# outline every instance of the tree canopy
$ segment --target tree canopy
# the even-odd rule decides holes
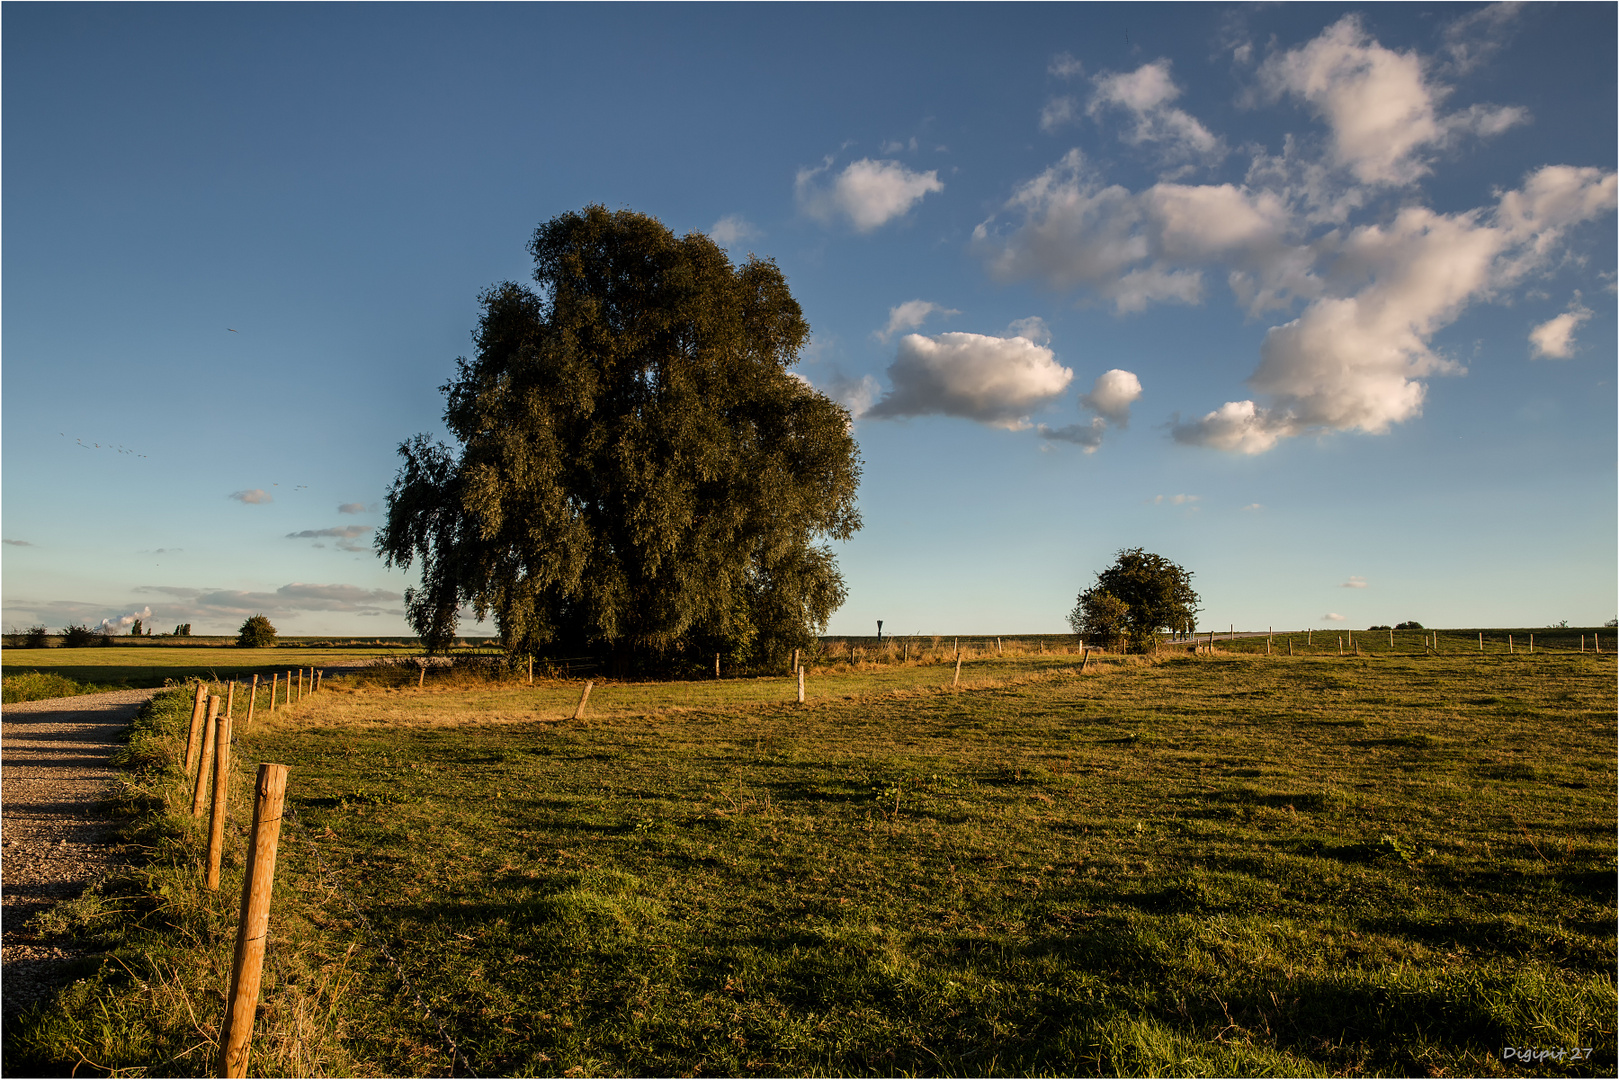
[[[449,644],[464,610],[495,621],[503,646],[515,656],[608,655],[616,671],[662,669],[711,663],[716,651],[737,667],[773,660],[811,640],[846,597],[827,539],[846,540],[861,526],[854,502],[861,466],[847,411],[790,373],[810,330],[775,263],[751,257],[738,266],[705,234],[677,237],[651,216],[593,206],[541,224],[530,244],[537,290],[506,281],[483,292],[473,359],[459,358],[443,416],[456,447],[419,435],[406,442],[375,547],[389,565],[421,566],[421,585],[406,591],[407,618],[431,651]]]
[[[265,614],[257,614],[246,619],[240,628],[237,643],[238,647],[268,647],[274,645],[278,632]]]
[[[1153,646],[1160,631],[1190,631],[1194,627],[1199,598],[1191,586],[1192,573],[1163,557],[1137,548],[1118,551],[1115,563],[1098,574],[1094,585],[1080,593],[1068,619],[1075,633],[1106,647],[1127,640],[1133,648],[1144,649]]]

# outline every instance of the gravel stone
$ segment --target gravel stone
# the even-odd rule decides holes
[[[157,689],[120,691],[5,705],[0,710],[0,902],[0,994],[7,1017],[66,983],[72,961],[86,954],[74,941],[50,940],[25,925],[32,916],[74,896],[127,860],[127,854],[112,838],[113,825],[101,806],[118,772],[108,761],[121,733]]]

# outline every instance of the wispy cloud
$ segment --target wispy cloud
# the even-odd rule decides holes
[[[335,538],[353,540],[373,530],[367,526],[350,525],[321,529],[308,529],[286,534],[286,538],[297,539],[308,539]]]
[[[710,237],[721,247],[730,248],[737,244],[762,238],[763,233],[740,214],[733,214],[720,217],[709,230]]]
[[[29,547],[37,546],[30,542],[21,540],[11,539],[4,539],[1,543],[8,546]]]
[[[286,584],[272,592],[213,589],[152,585],[137,587],[136,592],[164,597],[159,603],[165,617],[180,620],[212,620],[216,626],[233,626],[241,619],[257,613],[292,617],[305,612],[330,612],[363,615],[402,615],[402,596],[395,592],[344,584],[299,583]]]
[[[919,329],[929,317],[935,315],[946,317],[962,314],[959,310],[948,308],[932,302],[917,299],[904,302],[891,308],[887,324],[882,330],[874,332],[874,336],[881,341],[888,341],[896,332]]]
[[[1577,291],[1567,311],[1533,328],[1528,335],[1533,356],[1538,358],[1567,359],[1575,353],[1575,331],[1593,316],[1593,311],[1582,304],[1580,295]]]
[[[252,505],[272,503],[273,497],[263,489],[256,488],[252,489],[241,490],[231,493],[228,497],[243,503]]]
[[[1196,503],[1201,501],[1201,496],[1189,494],[1161,495],[1154,496],[1152,502],[1157,505],[1165,504],[1178,506]]]
[[[340,504],[337,508],[337,512],[350,515],[359,514],[367,512],[368,508],[366,504],[355,502]]]
[[[1356,575],[1350,575],[1347,581],[1340,584],[1340,588],[1359,589],[1364,589],[1368,587],[1367,581],[1364,577]]]
[[[1323,621],[1333,621],[1340,622],[1345,621],[1346,617],[1341,614],[1333,612],[1328,612],[1321,617]]]

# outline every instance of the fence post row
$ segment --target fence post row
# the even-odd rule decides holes
[[[217,891],[219,886],[227,802],[232,720],[228,714],[217,723],[214,756],[212,804],[209,823],[207,887],[210,891]]]
[[[207,789],[207,776],[212,759],[212,751],[220,705],[220,698],[216,695],[210,695],[208,699],[206,726],[203,738],[195,780],[191,813],[194,818],[201,815],[204,795]]]
[[[261,982],[279,833],[285,797],[288,767],[280,764],[263,763],[258,770],[252,829],[252,841],[247,853],[241,909],[228,998],[219,1038],[218,1076],[245,1077],[253,1024]]]
[[[185,771],[188,776],[194,767],[199,747],[198,741],[199,731],[204,719],[206,684],[199,681],[196,686],[190,725],[188,729],[185,763]]]

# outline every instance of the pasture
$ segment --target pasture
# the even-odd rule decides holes
[[[1588,1058],[1538,1061],[1541,1074],[1611,1074],[1615,1059],[1615,670],[1612,656],[1544,649],[1532,655],[1421,646],[1339,657],[1315,634],[1314,655],[1265,655],[1263,638],[1218,642],[1215,655],[1080,659],[1036,650],[975,651],[955,682],[948,638],[925,663],[885,664],[831,650],[812,671],[805,707],[789,678],[597,685],[584,720],[571,720],[579,682],[518,685],[447,679],[421,690],[383,673],[328,679],[325,692],[238,730],[233,819],[245,825],[253,765],[262,759],[292,766],[254,1073],[789,1075],[997,1074],[1512,1074],[1504,1048],[1592,1049]],[[52,1008],[7,1033],[7,1062],[190,1075],[211,1062],[240,893],[242,838],[232,829],[224,888],[210,895],[197,880],[202,839],[178,765],[190,698],[164,695],[132,740],[131,830],[151,854],[141,871],[50,916],[109,954]]]

